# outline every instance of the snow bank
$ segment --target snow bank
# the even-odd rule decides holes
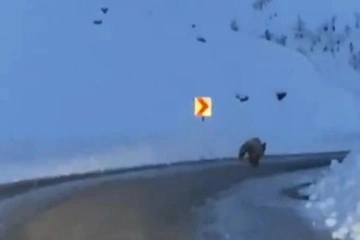
[[[359,187],[360,177],[359,173],[360,169],[360,152],[353,151],[345,160],[343,163],[339,164],[337,161],[333,161],[329,169],[323,173],[323,175],[316,180],[314,184],[310,186],[308,190],[311,200],[306,204],[306,208],[316,217],[316,214],[320,214],[321,218],[317,218],[316,224],[320,227],[326,227],[330,228],[334,239],[348,239],[355,240],[360,239],[360,189]]]

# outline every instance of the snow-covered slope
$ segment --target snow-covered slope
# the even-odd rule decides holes
[[[360,2],[351,0],[339,1],[309,1],[262,0],[253,2],[264,3],[263,8],[255,10],[249,2],[243,1],[236,20],[239,29],[255,37],[268,38],[271,42],[296,51],[305,56],[324,80],[352,94],[358,99],[360,95],[360,74],[359,70],[360,54],[358,45],[360,34]],[[339,131],[330,131],[323,139],[339,144],[354,142],[352,154],[348,156],[344,163],[340,164],[334,162],[331,167],[315,180],[314,184],[310,187],[311,199],[306,206],[316,226],[330,228],[333,232],[333,239],[360,239],[360,229],[359,212],[360,207],[359,192],[359,143],[359,136],[356,131],[346,133]]]
[[[267,141],[269,152],[292,152],[321,150],[325,147],[341,148],[345,146],[323,144],[323,136],[335,132],[342,134],[358,132],[360,120],[357,108],[357,99],[351,94],[321,79],[321,75],[306,57],[291,49],[272,44],[246,32],[233,32],[229,26],[232,18],[239,15],[240,2],[234,1],[151,1],[135,0],[102,2],[98,1],[62,1],[54,3],[42,0],[30,4],[25,1],[1,1],[0,6],[0,23],[2,43],[0,47],[1,109],[3,114],[0,119],[2,146],[0,161],[3,172],[0,181],[9,181],[32,177],[79,172],[112,167],[118,167],[229,155],[235,155],[239,144],[248,137],[258,136]],[[203,122],[193,116],[193,98],[200,95],[211,96],[214,103],[213,116]],[[278,90],[288,92],[287,97],[280,103],[274,95]],[[249,95],[249,101],[241,103],[235,98],[236,94]],[[95,19],[103,19],[103,25],[93,25]],[[105,15],[99,10],[105,5],[109,10]],[[198,36],[205,38],[206,42],[197,41]]]
[[[249,35],[264,38],[267,34],[267,39],[272,42],[297,51],[307,57],[317,70],[324,80],[330,82],[355,94],[360,94],[360,87],[358,83],[360,75],[359,68],[359,48],[358,42],[360,35],[360,2],[351,0],[340,1],[336,0],[330,2],[321,0],[316,2],[310,1],[263,0],[254,0],[252,1],[240,1],[238,7],[239,11],[234,20],[237,24],[240,32],[245,32]],[[258,7],[261,2],[262,9],[254,7],[254,3]]]

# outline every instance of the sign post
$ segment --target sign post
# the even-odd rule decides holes
[[[204,123],[206,117],[210,117],[212,114],[212,99],[209,97],[195,97],[194,102],[194,115],[197,117],[201,117],[201,118]]]

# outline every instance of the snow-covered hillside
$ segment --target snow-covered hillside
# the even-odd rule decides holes
[[[360,2],[351,0],[343,1],[312,1],[256,0],[254,6],[248,2],[243,1],[235,20],[237,28],[241,31],[300,53],[307,58],[321,76],[323,80],[349,92],[357,98],[360,98],[360,75],[359,66],[360,52],[358,42],[360,35]],[[306,205],[309,214],[314,221],[314,226],[331,228],[334,239],[360,239],[360,224],[359,173],[359,159],[358,144],[355,144],[351,155],[346,158],[344,163],[339,164],[335,161],[322,175],[315,179],[313,184],[309,189],[311,199]],[[339,144],[352,142],[357,143],[360,136],[355,132],[345,134],[336,131],[328,133],[324,140],[332,139]]]
[[[103,2],[97,1],[63,1],[54,3],[42,0],[30,4],[22,1],[4,1],[0,3],[1,52],[0,59],[0,95],[2,114],[0,121],[1,151],[0,162],[5,174],[1,176],[0,182],[40,176],[88,171],[97,169],[222,156],[235,155],[239,144],[248,137],[258,136],[267,141],[269,152],[287,152],[310,151],[347,147],[347,143],[342,145],[335,142],[323,143],[324,136],[357,134],[360,129],[359,114],[357,110],[358,99],[354,95],[322,78],[323,73],[302,54],[259,38],[248,30],[258,31],[252,24],[262,20],[249,11],[245,16],[240,1],[151,1],[135,0]],[[211,96],[214,103],[213,116],[203,122],[193,116],[193,98],[200,95]],[[252,16],[252,21],[241,21],[238,32],[231,31],[230,24],[233,18]],[[286,91],[287,95],[281,102],[276,99],[276,91]],[[248,102],[240,102],[235,98],[236,94],[249,96]],[[104,6],[110,10],[105,14],[99,9]],[[102,24],[96,25],[93,20],[102,20]]]
[[[318,1],[315,3],[311,1],[260,0],[252,0],[253,5],[247,1],[239,1],[239,12],[234,20],[240,32],[245,32],[252,36],[260,37],[269,41],[294,50],[304,55],[314,66],[324,80],[335,84],[339,87],[356,94],[360,94],[360,87],[358,83],[360,75],[359,68],[360,46],[357,44],[360,36],[360,2],[351,0],[339,1]]]

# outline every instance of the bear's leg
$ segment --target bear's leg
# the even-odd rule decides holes
[[[259,160],[260,160],[257,156],[253,156],[253,155],[249,157],[250,164],[254,167],[258,167],[259,165]]]
[[[246,152],[246,150],[245,152],[243,148],[240,148],[238,158],[240,159],[238,160],[243,160],[245,156]]]

